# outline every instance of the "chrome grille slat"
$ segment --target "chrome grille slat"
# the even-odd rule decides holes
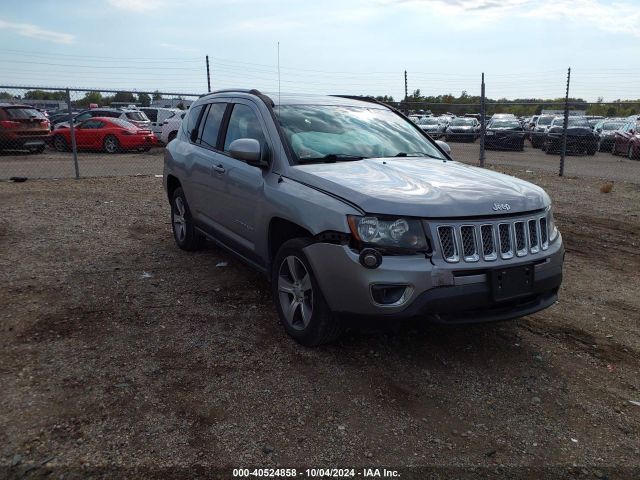
[[[527,254],[527,242],[525,232],[525,225],[523,221],[517,221],[513,223],[514,227],[515,249],[517,257],[521,257]]]
[[[538,253],[540,249],[539,244],[540,242],[538,232],[538,222],[534,219],[530,219],[527,223],[528,228],[528,232],[530,251],[533,254]]]
[[[494,230],[493,225],[489,224],[485,224],[480,226],[482,246],[483,256],[485,260],[489,261],[497,259],[497,253],[495,245],[494,236]]]
[[[475,227],[472,225],[464,225],[460,227],[460,235],[462,247],[462,256],[466,262],[475,262],[479,260],[475,230]]]

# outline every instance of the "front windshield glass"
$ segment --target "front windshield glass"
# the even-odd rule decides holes
[[[536,124],[545,126],[551,124],[554,118],[554,117],[549,116],[547,117],[539,117],[538,122],[538,123]]]
[[[591,128],[587,120],[583,118],[568,118],[568,127],[584,127]],[[564,120],[561,116],[553,120],[553,126],[563,126]]]
[[[613,130],[617,130],[625,125],[625,123],[623,122],[608,122],[603,124],[602,129],[605,130],[611,131]]]
[[[332,156],[336,161],[345,160],[356,160],[360,158],[404,156],[432,156],[442,160],[446,157],[414,126],[398,115],[387,109],[377,108],[325,105],[283,105],[275,108],[275,112],[287,141],[295,156],[296,163],[326,160],[327,156]]]
[[[438,125],[439,123],[436,119],[432,118],[423,118],[418,121],[419,126],[420,125]]]
[[[499,120],[497,121],[493,121],[490,125],[491,128],[519,128],[521,127],[520,123],[516,121]]]
[[[461,118],[459,119],[454,119],[451,123],[452,126],[471,126],[475,125],[475,120],[471,119],[467,119]]]

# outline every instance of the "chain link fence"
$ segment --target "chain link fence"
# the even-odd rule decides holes
[[[186,111],[199,94],[102,90],[42,88],[0,86],[0,180],[14,177],[47,178],[161,174],[164,145],[174,137]],[[513,165],[527,168],[541,168],[563,174],[566,163],[572,175],[590,167],[594,176],[604,176],[617,166],[611,160],[640,159],[640,102],[590,103],[570,100],[567,93],[566,101],[492,101],[481,95],[476,102],[430,101],[386,102],[403,111],[421,128],[435,139],[447,142],[453,159],[476,165]],[[574,161],[573,157],[585,157],[595,161]]]
[[[191,93],[140,92],[105,90],[39,88],[0,86],[0,180],[15,177],[39,178],[86,177],[128,175],[162,174],[163,146],[175,136],[185,112],[199,95]]]

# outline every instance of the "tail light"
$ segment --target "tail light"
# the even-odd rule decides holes
[[[0,126],[6,129],[10,129],[19,128],[21,125],[21,123],[16,121],[4,120],[5,121],[0,121]]]

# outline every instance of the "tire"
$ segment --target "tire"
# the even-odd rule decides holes
[[[303,250],[311,242],[307,239],[297,238],[285,242],[280,248],[273,262],[271,275],[272,297],[278,313],[279,318],[289,336],[302,345],[309,347],[330,343],[339,337],[343,330],[341,321],[332,314],[323,296],[310,264]]]
[[[633,145],[630,144],[628,148],[627,156],[629,160],[633,160],[637,158],[634,151]]]
[[[178,186],[173,194],[171,202],[171,224],[175,242],[180,249],[187,251],[195,251],[201,249],[204,244],[204,237],[196,230],[185,195],[182,188]]]
[[[46,147],[47,146],[44,145],[29,149],[29,153],[34,154],[39,154],[44,152]]]
[[[596,145],[597,146],[589,147],[586,152],[588,156],[595,156],[596,153],[598,149],[598,146]]]
[[[55,150],[61,152],[68,151],[69,148],[65,138],[61,135],[58,134],[53,137],[53,141],[52,142]]]
[[[115,136],[111,135],[107,135],[103,141],[103,147],[105,151],[110,154],[116,153],[120,151],[120,145],[118,140]]]

